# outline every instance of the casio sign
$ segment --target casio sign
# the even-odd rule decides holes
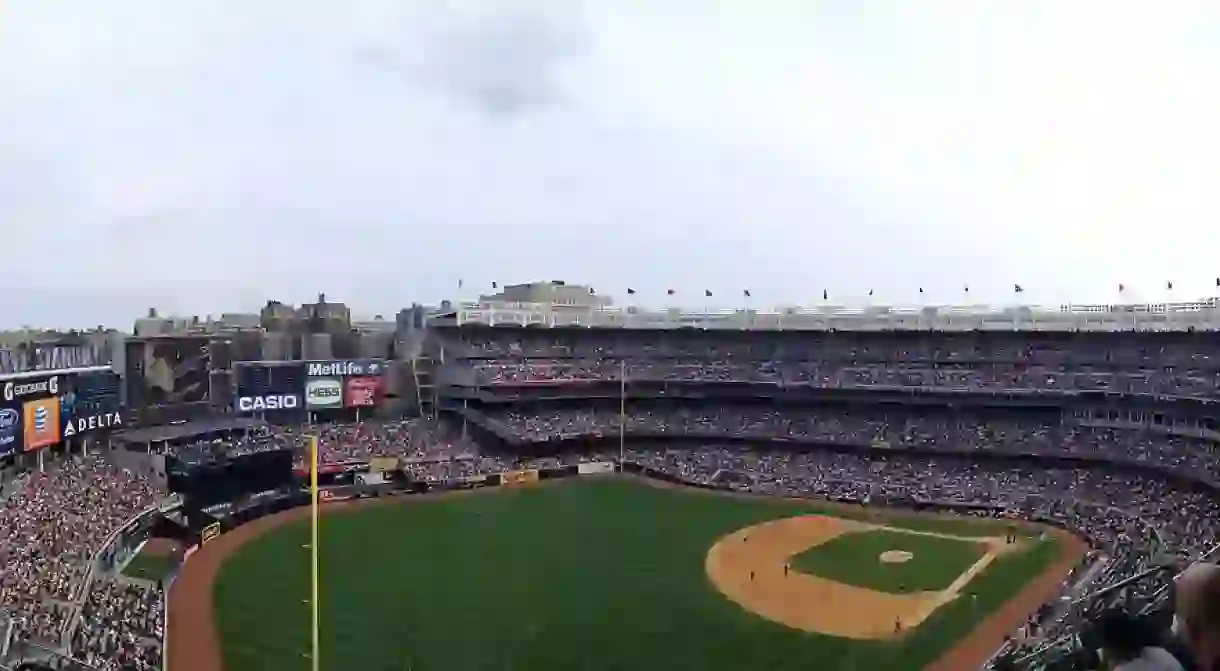
[[[29,382],[7,381],[4,386],[4,400],[9,401],[26,396],[41,393],[52,396],[59,394],[58,376],[51,376],[50,378]]]
[[[260,397],[240,397],[237,404],[240,412],[254,412],[267,410],[294,409],[298,408],[300,403],[299,397],[295,395],[269,395]]]
[[[20,420],[20,413],[12,408],[0,409],[0,453],[3,453],[11,445],[16,442],[16,437],[17,427]]]
[[[69,420],[64,429],[64,438],[70,437],[78,434],[96,430],[122,426],[122,415],[118,412],[112,412],[93,416],[76,418]]]

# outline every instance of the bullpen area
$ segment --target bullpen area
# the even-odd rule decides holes
[[[617,669],[866,669],[870,671],[933,668],[963,671],[982,661],[1055,588],[1083,550],[1078,540],[997,521],[923,516],[881,509],[737,496],[645,484],[616,476],[328,506],[321,525],[322,669],[399,669],[415,671]],[[310,580],[308,508],[251,521],[209,542],[188,560],[171,594],[169,671],[258,671],[307,669],[310,646]]]

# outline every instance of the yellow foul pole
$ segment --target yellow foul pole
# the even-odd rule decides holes
[[[310,485],[311,507],[311,541],[310,545],[311,563],[311,599],[312,621],[312,671],[320,671],[320,634],[319,567],[319,512],[318,467],[318,438],[314,435],[310,440]]]

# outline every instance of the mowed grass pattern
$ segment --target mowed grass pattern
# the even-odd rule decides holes
[[[794,570],[843,583],[894,594],[946,589],[986,553],[986,547],[982,543],[886,530],[851,531],[793,556],[791,563]],[[907,551],[913,556],[903,563],[885,563],[880,560],[881,554],[891,550]]]
[[[917,670],[977,622],[977,610],[950,607],[898,643],[864,643],[795,631],[747,613],[716,592],[702,569],[706,551],[722,535],[764,520],[809,512],[809,506],[773,500],[743,500],[686,491],[664,490],[619,480],[594,480],[547,487],[525,488],[440,500],[419,500],[326,517],[322,527],[323,669],[442,671],[497,670],[756,669]],[[214,589],[217,624],[228,671],[299,671],[309,648],[308,568],[308,523],[295,523],[255,540],[225,564]],[[993,610],[1057,556],[1054,541],[996,562],[976,584],[979,610]]]

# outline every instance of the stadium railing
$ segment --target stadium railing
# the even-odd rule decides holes
[[[61,644],[65,651],[70,650],[71,639],[74,634],[80,619],[79,614],[87,599],[91,585],[96,576],[98,569],[107,553],[111,552],[119,539],[134,529],[138,528],[141,523],[150,516],[158,512],[160,504],[153,504],[131,518],[111,532],[106,539],[92,555],[87,568],[86,574],[77,591],[70,602],[73,610],[61,633]]]

